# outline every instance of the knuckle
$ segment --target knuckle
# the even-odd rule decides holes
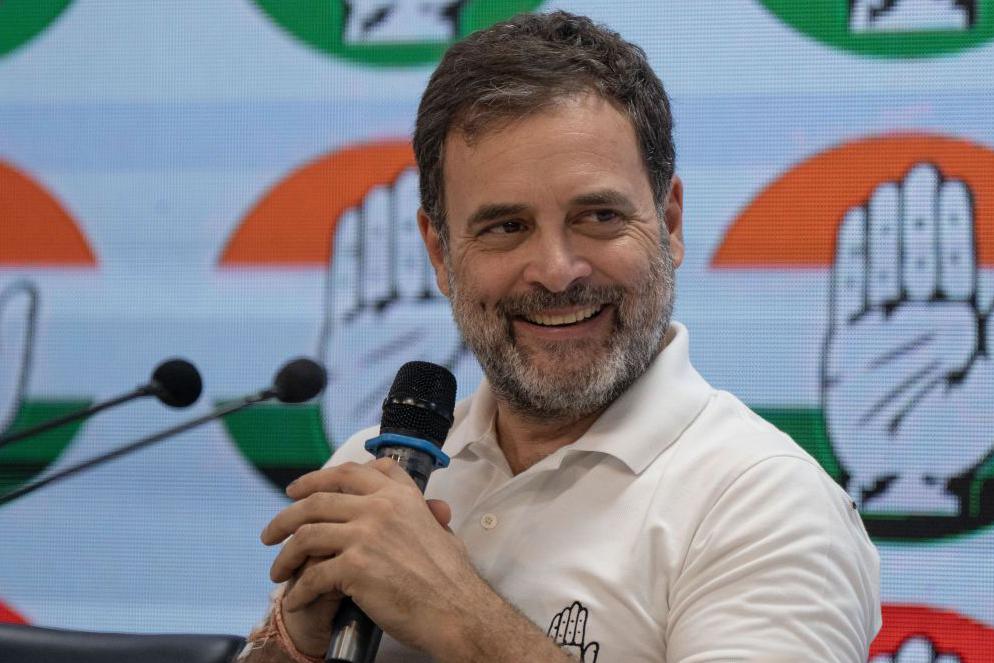
[[[359,467],[359,465],[352,461],[348,461],[339,465],[334,468],[338,473],[346,475],[354,474]]]
[[[317,534],[314,523],[305,523],[299,527],[295,533],[294,539],[297,543],[299,545],[306,548],[312,544]]]

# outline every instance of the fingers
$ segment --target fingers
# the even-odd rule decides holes
[[[555,639],[559,644],[568,644],[568,642],[565,638],[569,623],[570,608],[564,608],[557,617],[558,621]]]
[[[431,286],[431,266],[417,227],[416,215],[419,204],[419,186],[417,172],[414,168],[403,171],[394,184],[394,196],[396,207],[396,217],[394,221],[394,231],[397,243],[396,248],[397,289],[400,296],[409,299],[422,298],[431,295],[434,290]]]
[[[901,192],[903,207],[903,285],[909,300],[926,301],[932,298],[936,291],[938,270],[937,259],[936,205],[938,197],[939,176],[935,167],[930,164],[920,164],[911,169],[904,180]]]
[[[967,300],[972,296],[977,286],[976,249],[974,235],[974,220],[973,201],[969,190],[963,182],[954,180],[945,182],[939,191],[938,219],[939,237],[941,247],[939,268],[940,278],[940,291],[946,298],[956,300]]]
[[[342,523],[353,519],[361,513],[362,501],[359,496],[332,492],[316,492],[292,504],[281,511],[264,529],[260,536],[261,541],[266,545],[272,545],[281,542],[307,524],[320,523]]]
[[[971,301],[979,289],[974,226],[974,205],[971,191],[963,181],[944,180],[934,165],[922,162],[914,166],[900,183],[884,182],[872,192],[866,205],[852,208],[846,212],[838,227],[832,279],[832,323],[837,327],[848,323],[869,309],[885,310],[903,301],[928,301],[938,298],[956,301]],[[984,300],[977,303],[983,311]]]
[[[393,262],[393,249],[394,203],[391,190],[383,185],[377,185],[370,189],[363,200],[360,212],[363,239],[362,244],[362,269],[359,286],[362,293],[361,298],[364,306],[376,306],[388,301],[394,295]]]
[[[336,225],[332,243],[331,261],[328,286],[328,303],[329,313],[333,319],[339,320],[355,312],[359,305],[359,278],[361,255],[360,233],[361,229],[359,216],[355,207],[345,211],[340,217]]]
[[[934,651],[931,643],[928,639],[920,637],[916,637],[904,642],[894,659],[895,663],[932,663],[934,660]]]
[[[350,539],[349,526],[341,523],[311,522],[299,526],[290,540],[281,549],[271,566],[270,577],[273,582],[283,582],[288,580],[310,559],[318,559],[332,557],[341,552]]]
[[[565,638],[564,642],[571,644],[579,642],[576,638],[578,617],[581,610],[579,603],[574,602],[569,610],[569,615],[566,623]]]
[[[309,605],[315,600],[322,596],[331,596],[335,598],[340,598],[345,595],[344,586],[348,571],[344,555],[336,557],[312,562],[306,566],[286,592],[283,599],[283,607],[289,612],[294,612]]]
[[[896,301],[900,298],[901,290],[899,267],[900,263],[900,197],[898,187],[892,183],[887,183],[878,187],[870,197],[868,213],[868,245],[867,302],[870,307],[879,308]]]
[[[580,608],[578,612],[575,628],[575,642],[581,644],[585,642],[585,630],[587,615],[587,610],[584,608]]]
[[[429,499],[427,502],[428,507],[432,514],[441,526],[448,528],[452,515],[451,507],[444,501],[435,499]]]
[[[375,471],[371,466],[354,463],[345,463],[340,465],[311,472],[300,477],[289,485],[286,490],[287,494],[291,499],[298,500],[317,492],[344,493],[354,495],[368,495],[380,489],[389,479],[381,472]]]
[[[844,326],[866,310],[866,263],[867,257],[866,240],[867,212],[864,207],[855,207],[848,211],[842,221],[838,230],[832,279],[832,321],[836,327]]]

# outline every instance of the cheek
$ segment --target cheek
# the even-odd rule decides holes
[[[455,283],[465,298],[469,299],[478,310],[493,311],[496,304],[500,299],[513,291],[515,280],[508,259],[493,259],[489,257],[477,255],[466,255],[454,268]]]

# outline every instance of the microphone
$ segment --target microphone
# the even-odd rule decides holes
[[[324,389],[327,380],[325,369],[319,364],[307,358],[300,358],[286,363],[278,372],[271,386],[267,388],[216,408],[207,414],[180,424],[74,466],[0,496],[0,506],[24,496],[54,482],[60,481],[80,472],[123,456],[167,438],[252,405],[275,398],[285,403],[299,403],[315,397]]]
[[[37,425],[27,429],[0,436],[0,447],[61,426],[76,420],[89,417],[101,411],[132,400],[148,396],[154,396],[165,405],[175,408],[182,408],[193,404],[199,397],[202,391],[202,379],[196,367],[186,360],[175,358],[165,361],[156,367],[149,382],[125,394],[83,409]]]
[[[446,368],[427,362],[415,361],[404,364],[399,370],[384,402],[379,436],[366,441],[365,448],[378,458],[391,457],[409,474],[423,493],[431,471],[449,465],[449,459],[440,449],[453,422],[456,387],[455,376]],[[373,663],[383,631],[347,597],[342,601],[333,621],[331,640],[325,656],[325,663]]]

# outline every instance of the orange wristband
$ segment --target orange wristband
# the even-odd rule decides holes
[[[324,657],[311,656],[299,651],[294,644],[288,633],[283,619],[282,610],[282,593],[274,602],[271,614],[271,618],[274,625],[276,638],[282,648],[291,658],[296,663],[324,663]]]

